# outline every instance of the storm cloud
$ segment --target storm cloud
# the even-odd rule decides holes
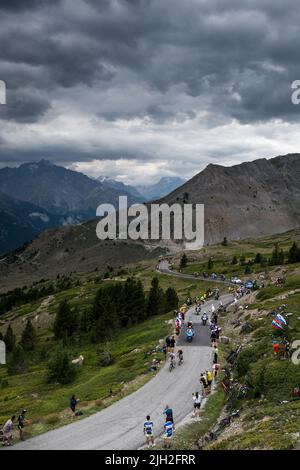
[[[0,106],[0,163],[4,165],[43,158],[77,168],[93,175],[103,172],[130,182],[133,174],[125,168],[139,168],[141,179],[156,178],[162,174],[190,176],[199,171],[209,162],[229,164],[251,159],[298,151],[300,142],[298,129],[300,108],[291,103],[291,83],[300,77],[300,50],[297,46],[300,30],[300,5],[291,0],[244,0],[112,0],[0,1],[0,79],[7,83],[7,106]]]

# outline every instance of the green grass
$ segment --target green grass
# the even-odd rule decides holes
[[[115,362],[109,367],[99,367],[97,345],[74,345],[68,348],[72,358],[84,354],[85,363],[74,383],[68,386],[50,385],[46,383],[46,360],[41,363],[33,355],[31,364],[23,375],[8,376],[5,368],[0,366],[0,381],[8,381],[8,387],[0,389],[0,424],[10,415],[18,413],[23,407],[28,409],[31,422],[28,435],[34,435],[70,422],[68,410],[69,397],[75,393],[81,400],[84,417],[95,412],[139,387],[153,376],[148,371],[151,357],[145,357],[145,353],[153,348],[160,338],[164,338],[169,330],[167,323],[170,314],[151,318],[146,322],[120,332],[110,346]],[[288,335],[291,340],[300,338],[300,293],[293,294],[283,301],[273,298],[300,287],[299,265],[285,266],[288,271],[286,282],[282,288],[271,285],[258,292],[257,298],[244,317],[251,326],[251,333],[242,335],[235,329],[230,347],[241,342],[249,342],[250,352],[246,358],[245,370],[238,379],[242,382],[249,379],[261,393],[261,399],[249,398],[240,403],[243,409],[241,417],[242,433],[212,444],[211,448],[245,449],[260,448],[289,448],[294,442],[294,434],[300,430],[300,402],[278,405],[278,400],[290,399],[291,388],[300,384],[300,367],[284,361],[276,361],[272,355],[272,331],[270,317],[264,317],[263,321],[250,317],[252,309],[257,308],[263,313],[274,308],[284,302],[294,315],[289,319]],[[50,353],[55,345],[52,336],[51,327],[59,302],[65,299],[80,312],[90,307],[100,283],[97,273],[75,275],[71,288],[55,293],[51,303],[45,308],[41,307],[46,298],[18,307],[0,318],[0,331],[4,332],[10,321],[19,338],[26,318],[34,318],[39,311],[42,322],[38,327],[39,349],[44,348]],[[217,246],[206,247],[201,251],[189,255],[189,263],[184,272],[191,274],[206,271],[208,258],[213,256],[215,260],[213,271],[228,276],[237,275],[244,278],[252,277],[243,275],[245,266],[231,265],[232,255],[245,255],[246,259],[253,259],[257,251],[269,257],[276,241],[285,251],[291,246],[292,240],[300,240],[300,230],[287,234],[240,242],[230,242],[229,247]],[[127,271],[143,281],[146,292],[149,288],[154,275],[158,276],[162,288],[173,287],[177,290],[181,303],[185,302],[188,296],[195,297],[216,285],[209,281],[181,279],[157,274],[155,268],[157,261],[145,261],[129,267]],[[203,412],[202,419],[177,429],[173,445],[174,449],[195,449],[197,440],[214,426],[224,406],[224,394],[219,390],[209,398]],[[255,273],[273,271],[275,276],[279,268],[254,266]],[[234,315],[229,313],[224,319],[224,334]],[[113,279],[122,282],[128,277],[125,272]],[[173,260],[175,268],[182,255],[177,255]],[[226,354],[226,347],[221,346],[221,355]],[[113,390],[113,397],[108,398],[110,390]],[[227,289],[220,284],[222,291]],[[111,280],[101,281],[108,284]]]
[[[50,385],[46,383],[46,363],[35,365],[31,365],[26,373],[20,375],[8,376],[4,366],[0,366],[0,380],[7,380],[10,386],[1,390],[0,411],[0,423],[4,422],[9,416],[24,408],[29,410],[28,416],[33,422],[29,429],[29,435],[33,435],[50,429],[55,425],[46,423],[47,419],[59,415],[55,426],[69,422],[69,418],[63,414],[68,407],[70,395],[76,394],[82,402],[86,402],[85,416],[95,410],[95,401],[104,400],[109,396],[109,391],[113,391],[114,396],[119,398],[123,395],[125,385],[140,377],[140,385],[151,378],[153,374],[148,372],[152,357],[145,357],[145,353],[157,345],[158,340],[165,337],[169,331],[168,321],[171,315],[161,315],[153,318],[141,324],[122,331],[110,345],[111,352],[115,360],[114,364],[108,367],[99,367],[98,362],[97,346],[73,347],[68,348],[70,353],[74,358],[81,354],[86,358],[74,383],[68,386]],[[136,349],[140,350],[135,353],[130,353]],[[50,341],[49,348],[54,345]],[[163,358],[160,352],[157,356]],[[132,390],[133,385],[127,392]]]
[[[262,403],[258,403],[254,400],[248,402],[240,423],[243,431],[227,438],[212,444],[208,448],[208,450],[250,450],[254,449],[271,450],[287,450],[291,449],[298,444],[299,440],[300,410],[300,402],[293,402],[286,404],[269,406],[266,402]]]

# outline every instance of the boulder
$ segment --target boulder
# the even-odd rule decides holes
[[[221,343],[225,344],[229,344],[230,340],[229,338],[225,336],[221,336],[220,339]]]
[[[81,355],[80,354],[79,358],[75,359],[71,361],[73,363],[71,364],[77,365],[81,365],[79,366],[83,365],[84,361],[84,357]]]

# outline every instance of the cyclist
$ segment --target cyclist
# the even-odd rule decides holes
[[[183,362],[183,352],[180,348],[177,353],[178,358],[179,362],[179,364],[180,366]]]
[[[176,365],[176,357],[174,352],[172,352],[169,354],[170,362],[170,369],[171,371],[173,367],[174,369]]]

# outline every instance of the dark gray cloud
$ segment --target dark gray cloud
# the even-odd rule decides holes
[[[297,46],[300,30],[300,4],[292,0],[243,0],[184,0],[59,0],[50,2],[38,0],[15,1],[0,0],[0,79],[6,80],[8,89],[8,104],[6,109],[0,108],[0,118],[4,123],[0,129],[3,141],[9,141],[10,130],[5,127],[10,123],[49,125],[49,134],[53,133],[62,115],[65,123],[86,118],[93,127],[98,128],[101,141],[90,143],[94,138],[89,131],[83,134],[80,148],[73,149],[70,140],[64,145],[62,141],[54,146],[45,140],[44,131],[40,149],[34,145],[21,152],[19,148],[0,146],[0,160],[12,155],[18,160],[39,154],[58,161],[80,161],[122,157],[144,159],[166,158],[168,142],[162,136],[172,133],[172,126],[191,122],[191,126],[212,129],[234,122],[243,125],[259,126],[278,120],[291,124],[298,123],[300,115],[299,108],[291,104],[291,83],[300,77],[300,50]],[[160,152],[158,143],[151,147],[138,139],[138,133],[130,131],[130,146],[124,136],[115,139],[116,125],[120,120],[129,122],[143,119],[143,132],[151,128],[157,134],[160,125],[162,134],[157,141],[167,149]],[[193,165],[197,155],[205,162],[209,155],[219,155],[210,146],[195,150],[191,160]],[[111,144],[107,134],[111,124]],[[224,154],[232,152],[232,147],[228,147]],[[245,149],[240,146],[241,155],[245,155]],[[189,152],[182,149],[182,156]],[[100,134],[103,127],[105,135]]]
[[[1,0],[0,5],[0,10],[5,11],[14,12],[27,11],[33,8],[40,8],[50,3],[49,2],[48,0]],[[51,0],[52,4],[59,4],[61,0]]]

